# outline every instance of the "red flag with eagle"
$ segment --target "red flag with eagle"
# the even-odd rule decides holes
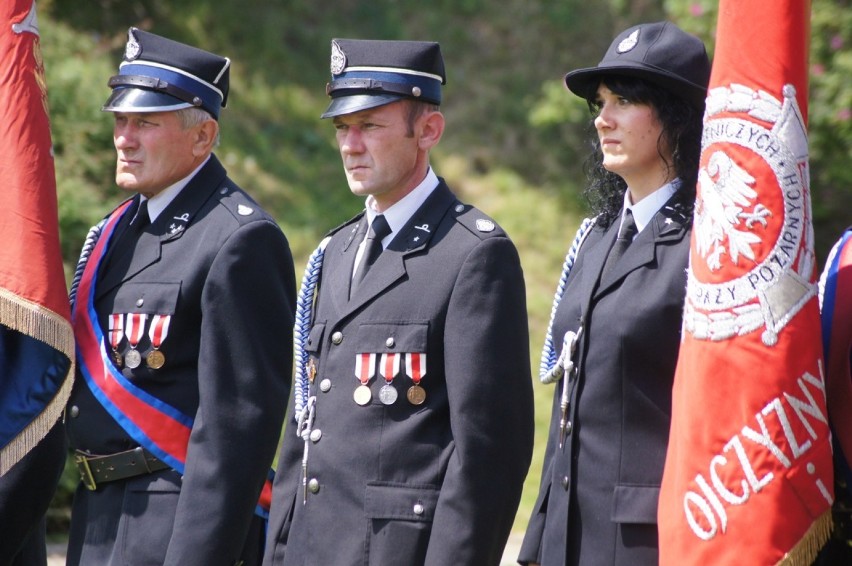
[[[0,365],[0,475],[4,474],[43,438],[58,421],[70,393],[73,371],[74,347],[65,277],[60,253],[56,187],[47,108],[47,97],[34,0],[4,0],[0,6],[0,175],[3,185],[0,195]]]
[[[833,474],[820,329],[808,170],[807,115],[810,2],[806,0],[720,0],[716,47],[707,101],[681,346],[674,386],[671,434],[659,504],[660,556],[662,565],[749,564],[810,564],[830,534]]]

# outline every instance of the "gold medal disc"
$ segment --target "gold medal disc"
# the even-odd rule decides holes
[[[371,400],[372,396],[371,391],[369,387],[365,385],[361,385],[356,388],[353,397],[356,403],[362,406],[367,405]]]
[[[142,357],[139,351],[135,349],[130,349],[125,355],[124,361],[126,366],[131,369],[135,369],[141,365]]]
[[[114,350],[112,352],[112,356],[114,364],[119,368],[122,368],[124,364],[124,360],[122,356],[118,351]]]
[[[158,369],[162,368],[165,362],[165,358],[163,354],[158,350],[153,350],[147,354],[146,359],[147,366],[152,369]]]
[[[414,405],[420,405],[424,403],[426,396],[425,390],[418,385],[413,385],[408,389],[407,393],[407,397],[410,403]]]

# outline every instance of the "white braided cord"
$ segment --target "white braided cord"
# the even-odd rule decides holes
[[[69,299],[72,310],[75,304],[77,291],[81,279],[92,252],[100,237],[104,226],[108,219],[104,219],[96,225],[90,228],[85,239],[78,262],[76,266],[69,294]]]
[[[307,364],[309,356],[305,348],[312,327],[313,309],[317,284],[321,271],[325,249],[331,237],[323,240],[309,258],[301,283],[296,309],[294,329],[294,401],[295,405],[294,416],[297,422],[307,407],[310,383],[307,373]]]
[[[596,218],[585,218],[578,229],[564,262],[562,271],[553,302],[548,326],[540,361],[539,376],[542,383],[548,384],[557,381],[561,376],[561,371],[555,376],[553,370],[557,367],[558,357],[553,343],[552,329],[557,309],[565,292],[569,276],[581,245],[590,232],[596,221]]]

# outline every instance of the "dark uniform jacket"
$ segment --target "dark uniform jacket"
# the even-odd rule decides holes
[[[315,316],[307,347],[317,371],[309,392],[316,397],[316,414],[307,463],[307,489],[303,491],[299,472],[305,443],[297,436],[289,416],[276,478],[265,564],[295,566],[399,565],[458,565],[485,566],[498,564],[515,515],[532,451],[533,412],[524,283],[517,250],[504,232],[478,210],[459,203],[442,181],[380,256],[350,299],[350,282],[363,216],[336,231],[326,249]],[[371,382],[372,400],[364,407],[354,402],[356,354],[426,353],[426,372],[421,384],[427,394],[424,404],[415,407],[405,395],[412,382],[404,368],[391,384],[399,393],[396,403],[384,406],[377,397],[385,379],[378,374]]]
[[[573,380],[567,431],[563,447],[559,449],[560,398],[563,382],[557,383],[540,491],[520,553],[520,562],[538,562],[545,566],[582,565],[657,565],[657,504],[668,440],[671,411],[672,387],[679,345],[686,281],[691,215],[681,211],[676,194],[640,233],[615,266],[598,284],[599,274],[619,228],[617,220],[608,230],[595,227],[581,247],[553,324],[553,339],[559,346],[566,331],[577,330],[581,317],[586,322],[578,349],[579,378]]]
[[[259,563],[262,523],[253,514],[279,438],[289,391],[292,355],[291,334],[295,304],[295,280],[289,244],[275,221],[230,180],[214,156],[134,243],[123,243],[108,252],[95,286],[95,308],[105,337],[110,313],[136,313],[172,315],[169,332],[161,348],[166,364],[156,371],[143,364],[134,371],[125,367],[122,374],[144,391],[194,419],[183,477],[172,469],[100,485],[96,492],[79,487],[74,499],[68,557],[68,565],[125,565],[158,564],[209,566],[231,564],[242,558],[248,564]],[[112,454],[137,446],[94,397],[79,372],[68,410],[67,431],[73,448],[97,454]],[[146,332],[138,348],[144,356],[152,348]],[[115,230],[119,239],[123,222]],[[120,351],[128,350],[126,339]]]

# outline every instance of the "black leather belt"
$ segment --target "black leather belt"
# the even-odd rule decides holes
[[[81,479],[85,487],[90,490],[97,490],[98,484],[125,479],[170,468],[171,467],[140,446],[131,450],[109,455],[94,455],[79,450],[75,452],[75,461],[81,475]]]

